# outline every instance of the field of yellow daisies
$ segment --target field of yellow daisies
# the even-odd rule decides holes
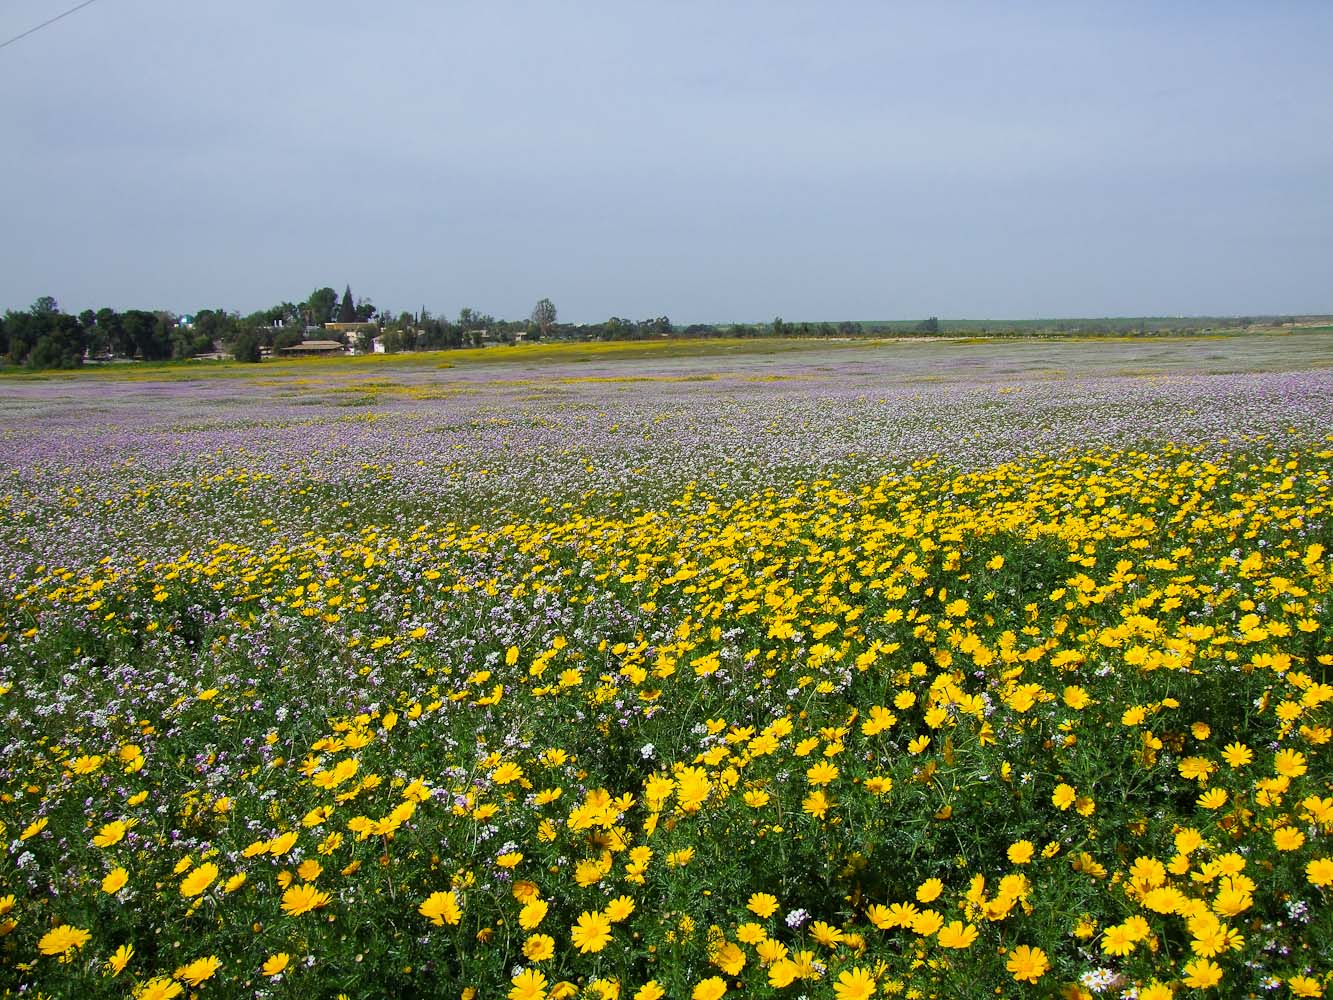
[[[267,380],[59,380],[6,383],[0,490],[0,988],[5,996],[172,998],[758,998],[983,997],[1321,997],[1333,982],[1333,378],[1326,371],[1028,378],[1005,361],[928,383],[869,350],[856,355],[659,364],[340,373],[333,367]]]

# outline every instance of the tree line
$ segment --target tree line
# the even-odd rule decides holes
[[[303,302],[286,302],[244,315],[221,308],[207,308],[182,316],[166,311],[98,309],[71,315],[61,311],[54,297],[41,297],[26,311],[9,310],[0,319],[0,363],[31,368],[72,368],[86,363],[124,359],[162,361],[226,355],[251,363],[311,339],[334,340],[362,352],[433,351],[542,340],[643,340],[652,338],[757,337],[845,338],[867,336],[1087,334],[1145,334],[1293,323],[1293,317],[1236,317],[1113,318],[1096,320],[944,321],[934,317],[921,321],[787,323],[780,315],[770,322],[676,325],[665,315],[637,320],[615,316],[596,324],[560,324],[555,304],[548,298],[540,299],[526,319],[507,321],[465,306],[454,318],[433,315],[427,308],[396,313],[354,296],[348,284],[341,296],[330,286],[315,289]]]
[[[45,295],[23,311],[7,310],[0,319],[0,363],[31,368],[73,368],[85,363],[126,359],[146,361],[181,360],[224,353],[242,361],[254,361],[311,339],[334,340],[363,352],[379,349],[390,352],[458,349],[555,337],[567,339],[636,339],[678,332],[665,315],[638,321],[613,316],[603,324],[559,325],[556,307],[549,299],[541,299],[526,320],[503,320],[467,306],[453,318],[433,315],[427,308],[396,313],[377,308],[370,300],[355,298],[347,285],[341,298],[332,287],[317,288],[302,302],[287,301],[244,315],[221,308],[206,308],[182,316],[167,311],[90,309],[74,315],[63,312],[54,298]],[[722,327],[690,327],[688,333],[721,332]]]

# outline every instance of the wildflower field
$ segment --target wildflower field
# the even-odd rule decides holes
[[[308,365],[0,380],[0,718],[0,986],[8,997],[717,998],[1325,996],[1333,983],[1333,343],[1327,336],[1162,343],[885,345],[781,353],[442,364]]]

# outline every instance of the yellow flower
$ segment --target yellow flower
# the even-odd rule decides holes
[[[1052,795],[1052,803],[1059,809],[1063,811],[1068,809],[1073,805],[1077,798],[1077,794],[1075,788],[1066,783],[1059,783]]]
[[[915,895],[918,902],[925,904],[931,903],[939,897],[943,889],[943,884],[941,880],[937,878],[929,878],[917,888]]]
[[[242,852],[243,857],[251,858],[268,851],[269,841],[261,839],[250,843]]]
[[[1226,745],[1223,749],[1223,758],[1234,770],[1247,765],[1253,761],[1253,751],[1243,743],[1233,742]]]
[[[1009,952],[1006,968],[1018,982],[1036,983],[1051,966],[1044,951],[1025,945],[1020,945]]]
[[[812,935],[818,943],[826,947],[835,947],[844,940],[843,931],[823,921],[815,921],[811,927]]]
[[[1318,857],[1307,863],[1305,870],[1307,880],[1310,884],[1320,887],[1326,887],[1333,886],[1333,859],[1326,857]]]
[[[279,952],[272,955],[264,962],[261,968],[261,972],[263,975],[271,978],[279,975],[287,968],[290,961],[290,955],[285,952]]]
[[[520,927],[525,930],[532,930],[538,927],[548,912],[549,904],[540,898],[534,898],[524,904],[519,913],[519,919]]]
[[[183,992],[183,987],[178,983],[167,977],[157,977],[140,986],[135,994],[135,1000],[173,1000]]]
[[[810,784],[816,786],[828,785],[838,777],[840,772],[837,766],[826,760],[820,760],[807,769],[807,779]]]
[[[1300,975],[1288,978],[1287,983],[1293,996],[1305,998],[1318,998],[1324,995],[1320,982],[1312,977]]]
[[[296,831],[288,831],[267,842],[266,849],[273,857],[281,857],[287,854],[295,846],[300,834]]]
[[[127,830],[126,823],[119,821],[112,821],[102,826],[98,833],[93,839],[93,844],[100,848],[110,847],[123,839]]]
[[[1034,845],[1029,841],[1024,839],[1011,844],[1007,851],[1007,856],[1010,862],[1017,865],[1022,865],[1030,862],[1035,850]]]
[[[747,908],[762,919],[766,919],[774,914],[778,908],[778,901],[773,895],[763,892],[757,892],[750,896],[747,904]]]
[[[869,1000],[876,992],[876,981],[873,973],[862,967],[858,966],[842,972],[834,986],[834,993],[837,1000]]]
[[[218,866],[208,861],[193,870],[181,881],[180,892],[183,897],[189,898],[201,895],[213,882],[219,876]]]
[[[1222,970],[1220,966],[1206,958],[1196,958],[1185,965],[1183,971],[1182,982],[1186,985],[1196,989],[1206,989],[1216,985],[1222,980]]]
[[[584,911],[578,918],[575,925],[571,929],[571,940],[581,953],[598,953],[611,941],[611,921],[599,911]]]
[[[800,973],[800,967],[790,959],[783,957],[774,962],[769,970],[768,979],[770,986],[777,988],[784,988],[792,983]]]
[[[134,953],[134,947],[129,944],[121,944],[107,960],[106,964],[110,973],[114,977],[119,975],[128,964]]]
[[[525,879],[515,880],[511,889],[511,893],[514,899],[523,904],[524,904],[539,896],[539,889],[536,883],[530,880]]]
[[[117,867],[107,874],[101,882],[101,888],[104,893],[110,894],[114,894],[124,887],[128,880],[128,873],[123,867]]]
[[[223,886],[224,893],[230,894],[240,888],[247,881],[248,875],[244,872],[240,872],[230,877]]]
[[[1200,794],[1197,799],[1197,803],[1200,808],[1211,810],[1215,810],[1226,804],[1228,793],[1220,787],[1214,787]]]
[[[174,974],[175,978],[182,980],[193,987],[197,987],[210,978],[222,965],[221,961],[215,956],[209,956],[194,961],[177,969]]]
[[[1117,924],[1107,927],[1101,942],[1101,949],[1103,953],[1119,957],[1131,954],[1135,948],[1137,939],[1132,930],[1126,926]]]
[[[308,827],[314,827],[324,824],[328,819],[332,813],[332,809],[327,806],[318,806],[307,812],[301,821],[303,826]]]
[[[49,956],[64,955],[81,948],[87,943],[91,936],[90,931],[63,924],[49,931],[41,937],[38,943],[38,947],[41,954]]]
[[[331,897],[328,893],[322,892],[312,885],[304,884],[289,887],[284,893],[282,899],[282,908],[289,916],[297,916],[325,906],[329,903]]]
[[[1189,855],[1204,844],[1204,838],[1196,829],[1186,827],[1180,830],[1175,834],[1174,843],[1177,851],[1184,855]]]
[[[686,867],[692,860],[696,851],[692,846],[672,851],[668,853],[666,862],[669,867]]]
[[[768,939],[767,930],[760,924],[752,921],[748,921],[739,925],[736,930],[737,941],[754,946],[761,943]]]
[[[913,931],[924,938],[933,934],[943,926],[943,916],[933,909],[925,909],[912,916],[910,925]]]
[[[665,995],[665,989],[654,980],[648,980],[634,995],[633,1000],[661,1000]]]
[[[1072,685],[1065,688],[1063,694],[1063,701],[1070,708],[1077,711],[1086,707],[1093,701],[1085,689],[1077,685]]]
[[[607,918],[613,923],[619,923],[628,918],[635,911],[635,901],[627,895],[622,895],[610,901],[606,908]]]
[[[1304,754],[1296,750],[1288,749],[1276,752],[1274,760],[1274,770],[1281,776],[1291,778],[1302,776],[1307,772],[1307,762]]]
[[[323,870],[322,866],[317,860],[311,859],[305,859],[297,868],[297,873],[298,877],[307,882],[313,881],[319,877]]]
[[[418,910],[419,914],[427,918],[436,926],[442,926],[447,923],[452,926],[459,925],[461,918],[461,909],[458,902],[457,894],[451,890],[434,892],[422,903]]]
[[[802,803],[803,811],[816,819],[823,819],[832,803],[821,789],[816,789],[806,796]]]
[[[725,982],[721,977],[713,976],[705,979],[694,986],[691,995],[692,1000],[718,1000],[727,993],[727,987]]]
[[[1131,937],[1135,941],[1146,941],[1152,937],[1152,927],[1142,915],[1135,914],[1122,922],[1121,926]]]
[[[1299,849],[1304,843],[1306,838],[1303,832],[1292,826],[1283,826],[1274,831],[1273,840],[1275,847],[1280,851],[1291,851]]]
[[[1123,712],[1121,718],[1122,725],[1132,727],[1140,725],[1144,720],[1146,716],[1146,709],[1142,706],[1132,706]]]
[[[964,925],[961,921],[952,921],[946,926],[940,929],[937,936],[937,942],[941,947],[953,949],[965,949],[970,947],[977,937],[978,932],[975,926],[971,924]]]
[[[522,949],[525,957],[534,962],[541,962],[549,959],[554,955],[555,941],[551,936],[544,934],[536,934],[529,937],[525,942]]]
[[[27,840],[39,833],[47,827],[49,821],[47,817],[42,817],[30,823],[20,834],[20,840]]]
[[[511,979],[512,987],[508,994],[509,1000],[546,1000],[548,995],[546,989],[549,980],[537,969],[524,969]]]
[[[523,769],[518,765],[511,762],[502,763],[492,774],[491,779],[496,785],[503,785],[518,781],[523,777]]]
[[[103,758],[99,755],[83,755],[74,759],[71,763],[70,767],[74,774],[84,775],[93,773],[101,767],[103,763]]]
[[[712,962],[728,975],[737,976],[746,964],[747,960],[745,953],[736,943],[727,941],[723,944],[712,958]]]

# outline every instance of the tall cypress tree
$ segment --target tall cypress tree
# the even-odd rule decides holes
[[[346,285],[339,309],[338,318],[338,323],[350,323],[356,321],[356,312],[350,289],[350,285]]]

